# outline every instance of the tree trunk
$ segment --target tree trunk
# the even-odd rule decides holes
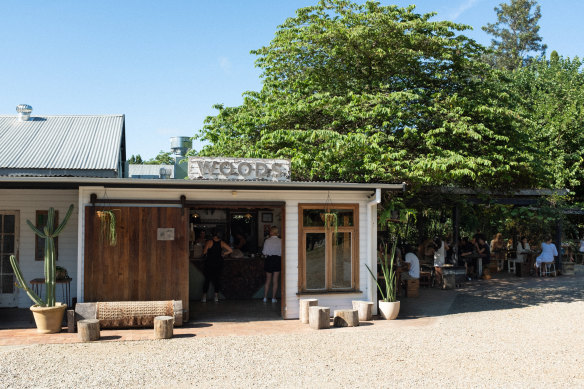
[[[85,320],[77,321],[78,333],[80,339],[85,342],[99,340],[100,336],[100,327],[98,319],[87,319]]]
[[[169,339],[173,337],[173,332],[174,318],[170,316],[158,316],[154,318],[154,329],[155,339]]]
[[[371,321],[372,319],[372,308],[374,304],[373,302],[365,301],[353,301],[352,303],[353,309],[358,311],[358,315],[359,321]]]
[[[309,309],[309,324],[310,328],[315,329],[325,329],[330,328],[330,307],[312,306]]]
[[[352,327],[359,326],[359,322],[358,311],[354,309],[349,309],[345,310],[334,310],[334,318],[333,322],[335,327]]]
[[[308,324],[309,322],[309,307],[312,306],[317,306],[318,304],[318,300],[316,299],[300,299],[300,309],[299,316],[300,322],[304,324]]]

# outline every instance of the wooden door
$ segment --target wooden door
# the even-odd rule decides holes
[[[181,300],[188,319],[189,290],[188,245],[188,209],[161,207],[86,207],[85,214],[84,296],[85,302],[108,301],[136,301]],[[101,222],[96,215],[97,210],[112,210],[116,217],[117,245],[111,246],[103,235]],[[174,229],[174,240],[159,240],[158,228]]]

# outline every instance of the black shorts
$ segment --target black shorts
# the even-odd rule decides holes
[[[281,256],[272,255],[267,257],[264,264],[264,271],[268,273],[280,272],[281,270]]]

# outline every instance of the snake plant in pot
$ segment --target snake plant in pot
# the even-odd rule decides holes
[[[400,303],[397,299],[397,283],[396,272],[394,266],[397,244],[396,240],[391,250],[391,254],[388,254],[387,245],[384,249],[383,255],[380,262],[380,266],[382,271],[383,277],[381,280],[376,277],[370,268],[366,265],[369,272],[376,283],[382,299],[378,303],[380,313],[383,318],[391,320],[395,319],[398,315],[400,307]]]
[[[17,286],[25,290],[35,304],[30,308],[33,313],[37,327],[37,331],[41,333],[49,333],[60,332],[66,304],[55,302],[56,282],[55,245],[54,239],[62,232],[72,213],[74,206],[70,205],[63,221],[55,228],[55,210],[51,207],[48,212],[47,223],[41,230],[28,220],[27,223],[36,235],[44,239],[45,244],[44,253],[44,269],[46,293],[46,298],[43,300],[28,286],[24,278],[18,262],[14,256],[9,257],[16,278]]]

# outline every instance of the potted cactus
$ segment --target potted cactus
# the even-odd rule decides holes
[[[33,313],[38,333],[51,333],[60,332],[64,313],[67,306],[66,304],[55,302],[56,280],[55,248],[54,239],[62,232],[72,213],[74,206],[71,204],[62,223],[55,228],[55,213],[54,208],[49,208],[46,226],[41,230],[28,220],[27,223],[34,233],[45,240],[44,261],[44,268],[46,291],[46,300],[42,299],[29,287],[25,281],[18,263],[14,256],[9,257],[17,281],[16,285],[25,290],[35,304],[30,308]]]

